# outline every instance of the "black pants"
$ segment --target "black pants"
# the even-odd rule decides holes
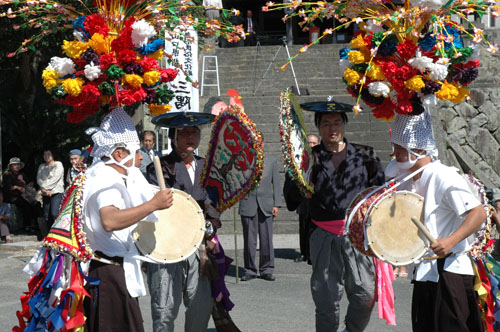
[[[309,231],[311,220],[311,218],[309,214],[299,214],[299,235],[300,251],[301,255],[302,255],[308,259],[310,259],[309,250]]]
[[[474,276],[457,274],[449,272],[443,270],[444,263],[444,259],[438,259],[439,282],[414,282],[414,286],[412,300],[412,322],[413,332],[483,332],[480,310],[477,301],[477,296],[474,290]]]

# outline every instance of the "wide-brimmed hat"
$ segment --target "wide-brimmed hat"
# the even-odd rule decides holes
[[[310,102],[300,104],[303,110],[307,111],[322,112],[341,113],[345,113],[352,112],[353,106],[348,104],[337,102],[333,100],[328,101],[324,101]]]
[[[170,112],[156,116],[152,119],[152,123],[160,127],[171,128],[180,128],[192,126],[197,126],[205,124],[210,123],[215,119],[215,115],[209,113],[191,112]]]
[[[24,168],[25,164],[19,159],[21,158],[16,157],[12,157],[9,161],[8,167],[10,167],[11,164],[21,164],[21,169]]]

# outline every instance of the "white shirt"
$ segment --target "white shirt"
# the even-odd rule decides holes
[[[207,8],[208,7],[223,8],[223,5],[221,0],[203,0],[203,6]]]
[[[49,166],[44,163],[39,166],[37,173],[37,183],[41,189],[50,190],[53,194],[58,193],[64,193],[64,167],[60,161],[55,161],[53,165]]]
[[[416,193],[424,197],[424,208],[425,224],[432,235],[436,238],[442,238],[450,236],[462,223],[465,219],[469,210],[481,204],[471,191],[465,179],[454,168],[443,165],[439,161],[435,161],[424,170],[420,179],[414,182],[414,186]],[[472,235],[457,244],[451,251],[456,255],[446,258],[444,266],[444,271],[465,275],[474,275],[472,263],[470,258],[467,254],[474,240],[474,236]],[[437,267],[437,260],[427,260],[420,263],[417,268],[416,275],[413,277],[418,281],[427,281],[438,282],[439,278]],[[435,254],[430,250],[427,256],[435,256]]]
[[[84,189],[84,225],[88,243],[91,249],[95,251],[100,251],[109,256],[118,256],[124,258],[124,269],[127,288],[131,296],[135,297],[147,295],[139,263],[141,258],[132,238],[132,232],[137,224],[124,229],[110,232],[104,230],[100,216],[100,209],[107,206],[114,206],[119,209],[126,209],[139,205],[153,197],[154,191],[144,178],[138,168],[129,168],[129,175],[125,177],[111,167],[107,166],[102,162],[98,162],[86,171],[87,178]],[[148,221],[157,221],[156,215],[152,214],[144,219]]]

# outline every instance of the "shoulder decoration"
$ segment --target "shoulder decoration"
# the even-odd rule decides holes
[[[259,184],[262,177],[264,162],[264,152],[262,139],[253,122],[241,109],[237,104],[234,104],[218,115],[213,126],[208,151],[200,181],[201,186],[206,188],[209,197],[217,211],[221,212],[228,209],[244,197]]]
[[[296,184],[304,197],[310,198],[314,191],[313,187],[310,183],[309,178],[311,174],[313,164],[312,151],[308,143],[307,130],[303,118],[302,109],[295,100],[293,93],[287,89],[281,93],[280,104],[280,130],[281,148],[283,155],[285,169]]]

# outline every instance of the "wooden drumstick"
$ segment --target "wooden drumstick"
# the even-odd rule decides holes
[[[432,244],[436,242],[436,239],[431,235],[429,231],[424,224],[419,221],[416,217],[411,217],[411,219],[413,222],[417,227],[424,235],[430,242]]]
[[[165,183],[161,166],[160,160],[158,156],[155,156],[153,160],[154,164],[157,181],[159,185],[160,189],[160,191],[162,191],[166,189],[166,187]]]

